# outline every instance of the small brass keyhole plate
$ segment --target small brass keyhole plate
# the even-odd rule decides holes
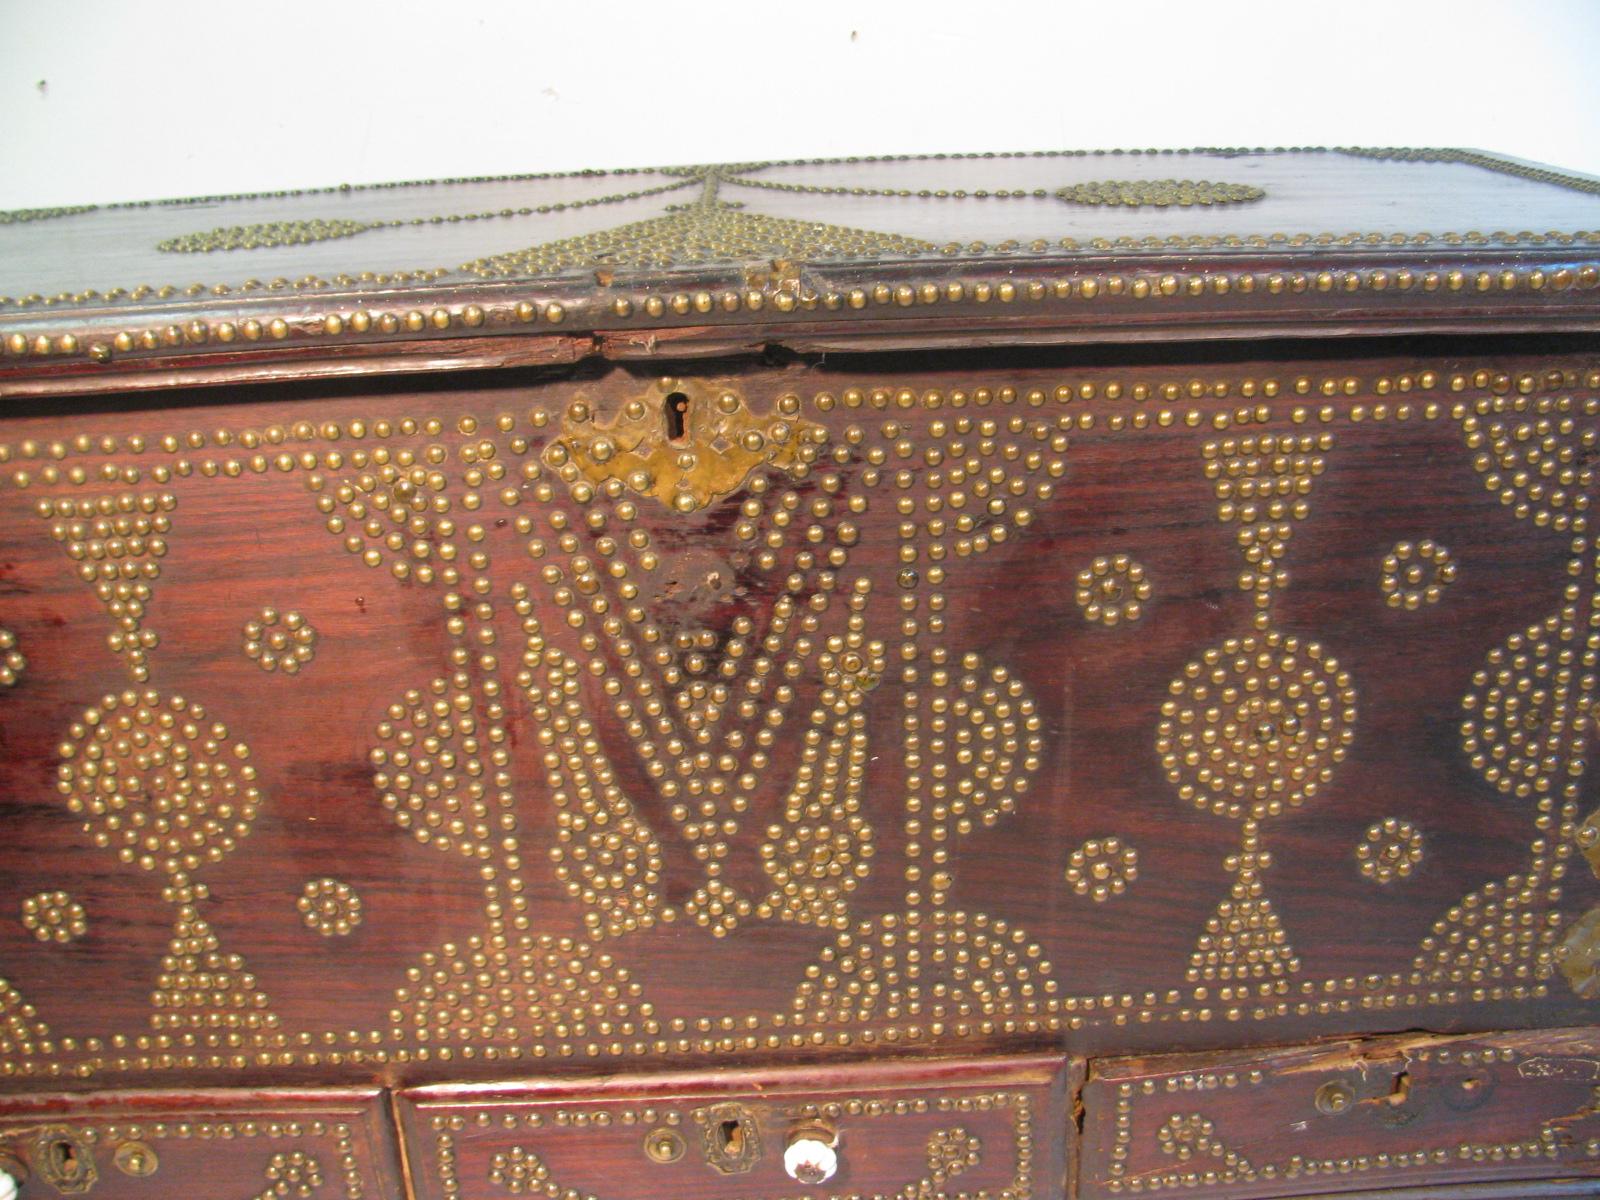
[[[707,1164],[722,1174],[738,1174],[748,1172],[761,1157],[762,1149],[758,1125],[752,1114],[742,1105],[735,1103],[723,1103],[696,1114],[704,1126],[704,1153]]]
[[[798,475],[817,459],[828,436],[824,427],[803,417],[798,395],[784,395],[762,412],[750,407],[736,381],[665,378],[621,404],[619,412],[580,397],[569,404],[562,418],[560,438],[545,449],[546,464],[559,470],[572,466],[593,485],[604,487],[618,481],[636,493],[655,499],[680,515],[697,512],[740,489],[754,473],[769,468]]]
[[[62,1126],[41,1129],[35,1137],[31,1157],[34,1170],[39,1178],[62,1194],[81,1194],[90,1190],[98,1180],[98,1172],[91,1149],[72,1129]]]

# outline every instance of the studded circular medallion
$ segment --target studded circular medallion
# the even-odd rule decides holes
[[[1425,604],[1435,604],[1441,599],[1444,591],[1457,578],[1457,566],[1447,548],[1430,540],[1415,543],[1404,541],[1397,543],[1383,561],[1380,588],[1387,604],[1392,607],[1414,610]]]
[[[70,727],[70,738],[61,745],[57,788],[96,845],[115,851],[120,859],[147,869],[183,874],[223,860],[248,833],[262,800],[248,746],[231,737],[225,725],[207,721],[205,708],[182,697],[132,691],[106,696]]]
[[[350,885],[332,878],[322,878],[307,882],[296,903],[306,927],[326,937],[345,936],[350,934],[362,922],[362,904],[359,896]]]
[[[65,891],[46,891],[26,898],[21,904],[21,922],[40,942],[70,943],[87,933],[86,913],[82,906]]]
[[[1347,672],[1317,644],[1271,630],[1229,639],[1190,664],[1171,685],[1158,730],[1157,749],[1164,767],[1183,799],[1219,815],[1260,819],[1300,805],[1326,784],[1353,739],[1357,700]]]
[[[1126,554],[1098,557],[1077,573],[1076,581],[1076,601],[1086,621],[1112,627],[1138,620],[1143,614],[1143,604],[1152,595],[1152,586],[1142,565]]]
[[[313,659],[317,637],[315,629],[300,613],[293,611],[281,612],[273,607],[267,607],[245,625],[243,632],[243,652],[267,673],[281,670],[284,674],[294,674]]]
[[[1078,896],[1089,895],[1097,903],[1122,894],[1138,875],[1136,850],[1121,839],[1109,837],[1087,841],[1071,853],[1065,875],[1066,881]]]
[[[1388,818],[1369,827],[1354,853],[1363,876],[1379,884],[1386,884],[1410,875],[1423,857],[1423,836],[1410,821]]]
[[[1261,200],[1267,194],[1263,189],[1249,185],[1225,182],[1163,179],[1159,180],[1114,180],[1092,181],[1061,188],[1055,193],[1058,199],[1068,203],[1087,206],[1176,207],[1211,206],[1247,203]]]

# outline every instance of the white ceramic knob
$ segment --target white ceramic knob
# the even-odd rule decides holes
[[[4,1170],[0,1170],[0,1200],[16,1200],[19,1193],[20,1185],[17,1178]]]
[[[784,1168],[789,1177],[802,1184],[812,1186],[824,1183],[833,1177],[838,1167],[838,1155],[834,1146],[820,1136],[807,1134],[793,1138],[786,1147],[784,1154]]]

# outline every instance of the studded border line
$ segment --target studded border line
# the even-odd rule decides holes
[[[259,346],[411,341],[428,337],[542,332],[574,334],[649,327],[659,322],[716,323],[751,314],[768,321],[854,321],[908,316],[908,311],[1036,314],[1042,318],[1083,313],[1155,315],[1160,309],[1236,296],[1286,306],[1327,302],[1347,308],[1353,297],[1489,306],[1513,296],[1546,304],[1569,295],[1593,303],[1589,294],[1600,288],[1600,261],[1495,269],[1376,267],[1358,269],[1201,271],[1186,272],[1151,270],[1076,272],[1052,279],[933,280],[872,283],[820,290],[793,280],[763,287],[634,292],[609,298],[542,291],[538,296],[463,304],[351,306],[309,315],[299,312],[226,319],[182,318],[109,332],[89,324],[65,331],[0,331],[0,372],[5,361],[82,359],[103,364],[126,355],[218,351]],[[1239,316],[1254,311],[1241,305]]]

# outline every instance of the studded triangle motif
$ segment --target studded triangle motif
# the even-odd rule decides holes
[[[937,251],[937,245],[909,237],[743,211],[735,202],[707,200],[674,207],[666,215],[471,261],[462,269],[484,277],[544,275],[575,269],[626,268],[658,268],[720,262],[802,258],[811,259],[857,258],[886,255],[918,255]]]
[[[93,497],[64,497],[41,501],[36,512],[50,523],[50,533],[75,565],[79,578],[92,587],[114,625],[107,641],[111,651],[123,660],[133,681],[143,683],[150,678],[148,654],[158,643],[157,634],[144,623],[171,529],[176,497],[167,493],[128,493]]]
[[[36,1057],[48,1057],[55,1052],[50,1027],[38,1017],[37,1010],[6,980],[0,978],[0,1061],[17,1064],[19,1069],[29,1070]]]

